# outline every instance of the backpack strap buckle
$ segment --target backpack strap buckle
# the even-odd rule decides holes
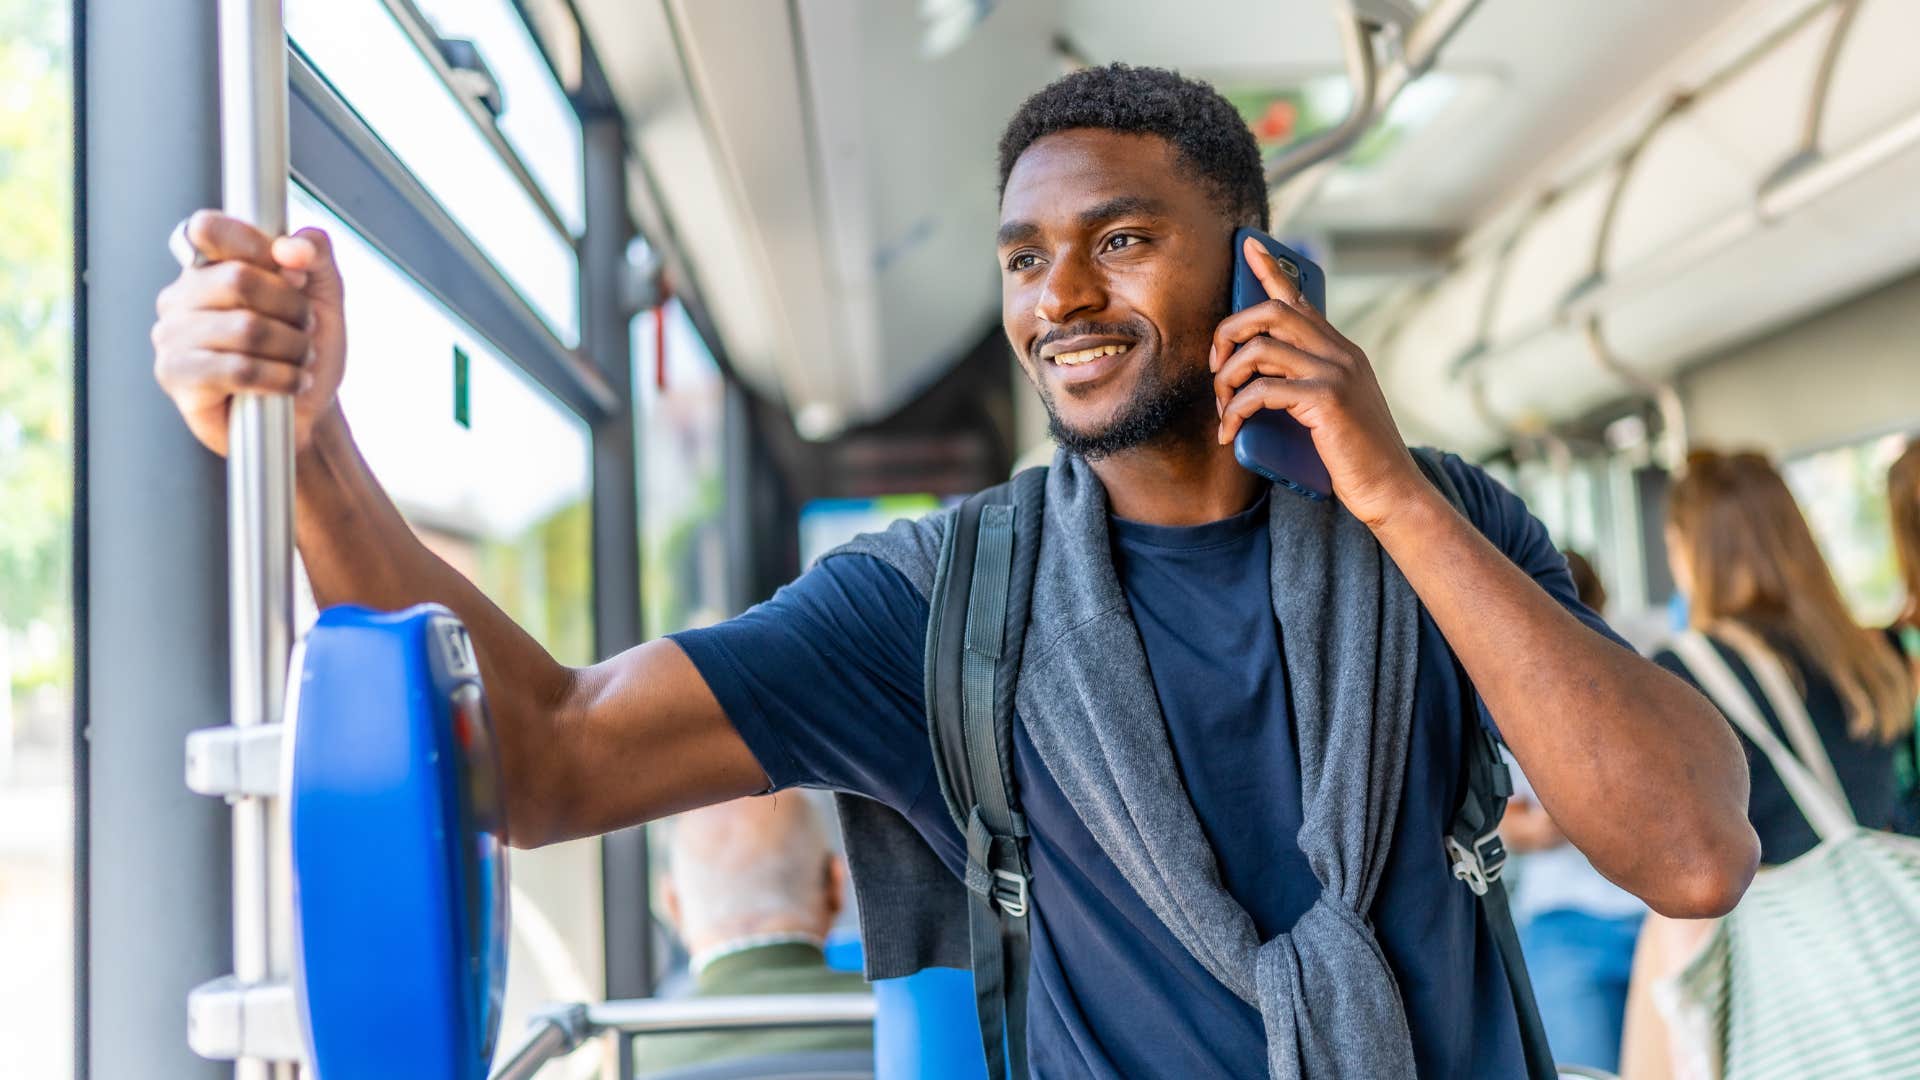
[[[1495,830],[1472,839],[1470,847],[1454,836],[1447,836],[1444,841],[1451,864],[1452,875],[1465,883],[1475,896],[1485,896],[1492,885],[1500,880],[1508,855],[1499,833]]]
[[[988,899],[1007,917],[1022,918],[1028,914],[1028,901],[1030,878],[1024,874],[997,868],[992,871],[995,880]]]
[[[970,816],[967,832],[968,861],[965,879],[966,886],[990,906],[1009,918],[1022,918],[1028,914],[1030,895],[1030,876],[1018,845],[1026,836],[1023,817],[1015,818],[1015,836],[996,836],[985,825],[980,811],[977,806]]]

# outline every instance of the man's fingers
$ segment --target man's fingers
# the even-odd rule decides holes
[[[1305,296],[1298,279],[1288,275],[1281,269],[1275,256],[1250,238],[1247,242],[1250,251],[1256,247],[1264,258],[1251,263],[1257,278],[1261,281],[1270,298],[1280,301],[1301,315],[1305,322],[1315,327],[1343,351],[1358,352],[1357,347],[1331,324],[1325,313],[1314,306]]]
[[[1327,333],[1328,328],[1299,309],[1277,299],[1271,299],[1227,316],[1215,329],[1209,353],[1210,368],[1216,370],[1237,347],[1263,334],[1311,354],[1332,360],[1347,355],[1348,349],[1342,347],[1343,338]]]
[[[246,310],[190,310],[163,318],[156,326],[153,335],[156,349],[201,350],[244,354],[291,364],[304,363],[311,345],[307,334],[280,320]]]
[[[265,270],[246,262],[229,261],[183,272],[178,279],[159,294],[155,307],[161,316],[198,310],[252,310],[285,323],[297,329],[304,329],[308,314],[308,301],[298,287],[281,273]]]
[[[1223,444],[1230,442],[1248,418],[1266,409],[1285,409],[1290,410],[1319,398],[1327,392],[1325,385],[1314,379],[1290,379],[1261,377],[1250,382],[1236,393],[1221,409],[1219,442]]]
[[[189,389],[201,394],[230,395],[235,393],[296,394],[310,385],[311,376],[300,367],[289,363],[244,354],[205,349],[162,352],[156,362],[156,379],[169,391]]]
[[[1291,379],[1327,377],[1331,365],[1329,361],[1269,337],[1259,336],[1237,348],[1214,376],[1214,390],[1217,401],[1223,403],[1245,384],[1258,377],[1279,377]]]
[[[213,210],[201,210],[194,213],[187,221],[187,237],[197,251],[209,262],[236,260],[246,262],[267,270],[278,269],[270,253],[269,237],[249,223]]]

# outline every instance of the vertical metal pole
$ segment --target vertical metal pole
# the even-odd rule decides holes
[[[230,421],[228,475],[231,719],[237,729],[278,722],[285,698],[287,665],[292,643],[293,471],[292,404],[288,398],[241,395],[234,401]],[[223,199],[226,212],[275,237],[286,232],[288,167],[286,42],[280,0],[219,0],[219,49]],[[243,985],[260,983],[290,970],[287,935],[273,924],[276,877],[283,881],[286,845],[267,798],[243,795],[233,801],[233,974]],[[235,1063],[238,1080],[293,1076],[293,1068],[243,1058]]]

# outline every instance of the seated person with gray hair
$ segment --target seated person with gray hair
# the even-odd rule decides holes
[[[669,840],[669,868],[660,886],[663,912],[690,954],[695,997],[746,995],[867,992],[863,976],[828,968],[822,944],[843,907],[846,876],[844,861],[830,850],[823,823],[806,797],[796,794],[744,798],[685,813],[673,819]],[[635,1041],[636,1060],[642,1073],[749,1057],[800,1052],[872,1049],[871,1029],[838,1027],[816,1029],[718,1032],[647,1037]]]

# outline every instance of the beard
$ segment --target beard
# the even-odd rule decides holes
[[[1153,444],[1205,437],[1209,417],[1206,408],[1212,399],[1213,375],[1203,366],[1175,365],[1164,360],[1143,370],[1131,396],[1114,415],[1096,427],[1076,428],[1064,422],[1051,389],[1045,381],[1034,380],[1049,419],[1049,434],[1061,448],[1092,461]]]

